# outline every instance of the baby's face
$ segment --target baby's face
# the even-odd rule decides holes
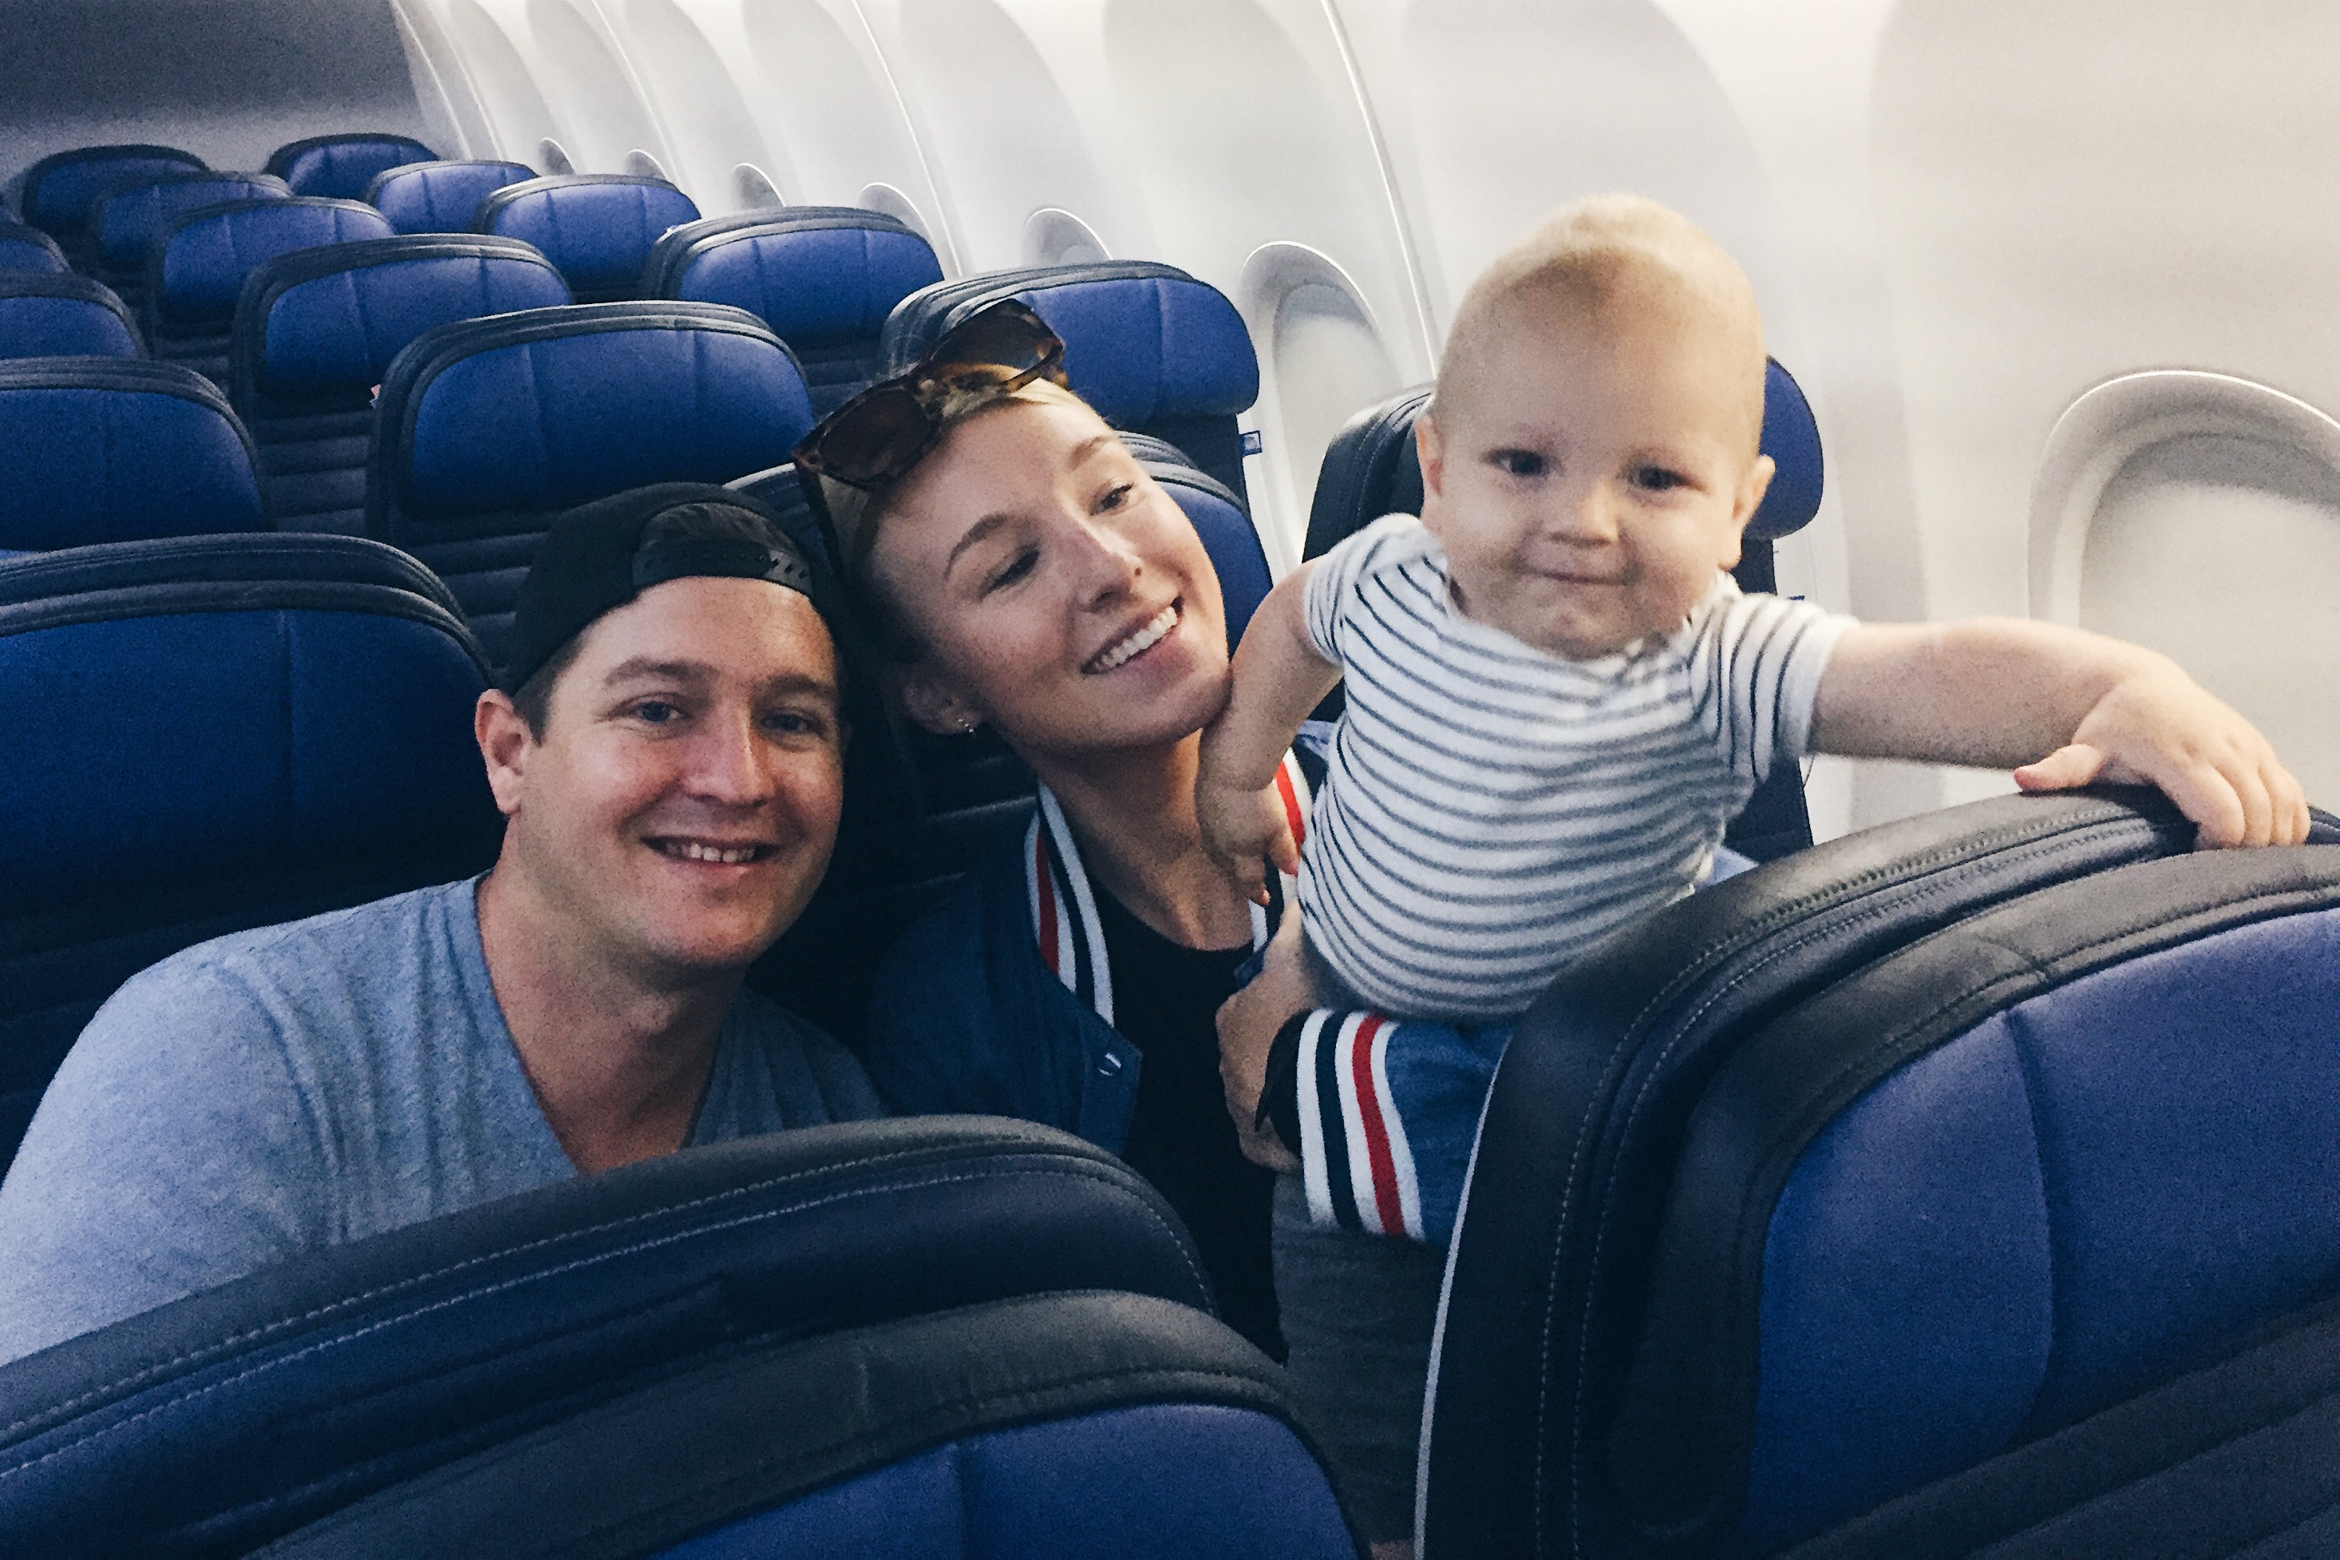
[[[1467,616],[1554,654],[1588,660],[1677,628],[1740,552],[1741,534],[1771,477],[1771,461],[1753,454],[1745,335],[1660,311],[1614,306],[1598,318],[1529,300],[1514,304],[1486,323],[1484,341],[1438,390],[1438,411],[1420,424],[1426,495],[1422,519],[1446,550],[1456,606]]]

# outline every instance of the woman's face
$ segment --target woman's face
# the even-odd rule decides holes
[[[1199,539],[1178,505],[1148,477],[1112,431],[1086,407],[1009,400],[962,422],[903,482],[885,513],[870,560],[871,575],[925,650],[903,684],[904,701],[912,718],[933,730],[956,731],[964,720],[992,723],[1026,757],[1173,742],[1205,725],[1224,702],[1228,667],[1219,583]]]

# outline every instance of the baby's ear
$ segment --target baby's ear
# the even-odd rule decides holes
[[[1426,410],[1418,416],[1414,425],[1414,435],[1426,496],[1443,496],[1443,442],[1433,412]]]
[[[1748,468],[1742,481],[1735,506],[1734,524],[1742,534],[1760,507],[1776,473],[1776,465],[1770,456],[1758,455]]]

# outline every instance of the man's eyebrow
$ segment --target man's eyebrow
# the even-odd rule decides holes
[[[834,701],[839,697],[839,686],[835,679],[802,672],[779,673],[760,684],[760,692],[767,697],[778,695],[809,692]]]
[[[694,683],[703,683],[711,678],[714,670],[702,662],[683,660],[658,660],[647,657],[635,657],[622,662],[603,677],[604,686],[613,686],[625,682],[643,680],[657,680]]]

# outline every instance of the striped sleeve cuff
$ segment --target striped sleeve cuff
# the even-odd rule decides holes
[[[1397,1023],[1381,1015],[1320,1010],[1307,1015],[1300,1029],[1294,1077],[1298,1099],[1299,1152],[1311,1221],[1376,1234],[1424,1240],[1420,1194],[1411,1148],[1389,1090],[1386,1052]]]

